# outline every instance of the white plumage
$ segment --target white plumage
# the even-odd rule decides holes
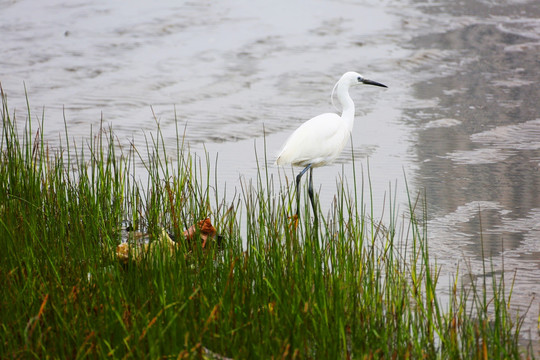
[[[382,84],[365,78],[357,72],[346,72],[339,80],[334,87],[339,101],[342,107],[342,112],[341,116],[334,113],[327,113],[319,115],[305,122],[293,132],[283,147],[276,161],[278,165],[289,165],[305,167],[296,178],[297,192],[297,216],[299,204],[299,183],[302,176],[309,168],[310,176],[308,191],[314,212],[316,217],[316,209],[313,198],[312,179],[312,168],[323,166],[331,163],[339,156],[349,139],[354,124],[355,106],[349,94],[349,88],[354,85],[365,84],[386,87]]]
[[[295,166],[306,166],[311,163],[313,167],[323,166],[332,162],[344,148],[350,135],[350,129],[343,125],[343,119],[338,115],[334,113],[326,113],[317,116],[304,123],[294,131],[285,144],[278,157],[276,163],[279,165],[291,164]]]

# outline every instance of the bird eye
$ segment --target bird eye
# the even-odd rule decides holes
[[[358,82],[363,82],[363,78],[361,77],[359,77],[357,78]]]

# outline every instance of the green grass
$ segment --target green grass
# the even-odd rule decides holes
[[[11,118],[3,93],[0,171],[0,357],[5,358],[213,358],[302,358],[325,359],[348,358],[453,358],[474,359],[517,358],[533,356],[528,348],[520,345],[521,318],[512,316],[508,310],[510,290],[502,282],[464,287],[457,276],[449,299],[442,306],[437,291],[439,270],[430,261],[424,224],[416,218],[414,200],[408,215],[398,214],[391,203],[389,224],[371,223],[372,214],[364,209],[364,185],[369,188],[369,179],[353,177],[350,189],[341,182],[336,188],[337,200],[329,216],[320,219],[320,229],[313,229],[308,220],[309,206],[305,206],[297,229],[291,216],[295,190],[268,175],[266,164],[259,164],[259,175],[252,183],[243,185],[239,196],[231,205],[217,193],[220,178],[209,179],[211,160],[196,158],[185,151],[179,131],[174,164],[169,162],[160,132],[148,139],[146,149],[122,149],[115,141],[112,131],[101,128],[82,146],[69,145],[67,130],[64,144],[52,151],[42,139],[42,124],[33,122],[30,115],[22,123]],[[164,228],[174,234],[180,245],[174,255],[150,256],[122,265],[114,253],[126,223],[155,235]],[[209,216],[223,238],[222,248],[189,246],[182,237],[183,229]],[[149,175],[147,184],[142,184],[135,170],[138,161],[142,161]]]

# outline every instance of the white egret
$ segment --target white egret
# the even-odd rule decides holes
[[[387,86],[378,82],[367,79],[357,72],[346,72],[336,83],[332,92],[332,99],[335,90],[342,109],[342,114],[326,113],[316,116],[305,122],[293,132],[284,145],[276,161],[277,165],[286,165],[301,166],[305,168],[296,176],[297,206],[296,214],[298,218],[300,201],[299,192],[300,179],[308,169],[310,170],[308,191],[316,222],[317,214],[313,194],[313,184],[312,173],[314,168],[332,163],[342,151],[349,139],[353,128],[355,112],[355,105],[349,94],[349,88],[354,85],[362,84],[379,86],[387,89]]]

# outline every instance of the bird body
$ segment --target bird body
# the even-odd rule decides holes
[[[326,113],[317,116],[304,123],[290,136],[277,159],[276,164],[281,165],[291,164],[294,166],[306,166],[311,163],[313,168],[323,166],[331,163],[341,153],[349,138],[350,134],[350,130],[342,126],[343,119],[335,113]]]
[[[359,84],[373,85],[387,88],[386,85],[366,79],[357,72],[346,72],[337,82],[332,93],[332,100],[335,89],[339,101],[342,107],[342,112],[341,116],[334,113],[327,113],[316,116],[305,122],[293,132],[283,147],[276,161],[277,165],[286,165],[301,166],[305,168],[296,177],[297,193],[297,216],[299,204],[299,185],[301,177],[309,169],[310,175],[308,191],[314,212],[316,217],[316,209],[313,197],[312,174],[313,168],[319,167],[332,163],[339,155],[349,140],[354,124],[355,108],[354,103],[349,94],[350,87]]]

